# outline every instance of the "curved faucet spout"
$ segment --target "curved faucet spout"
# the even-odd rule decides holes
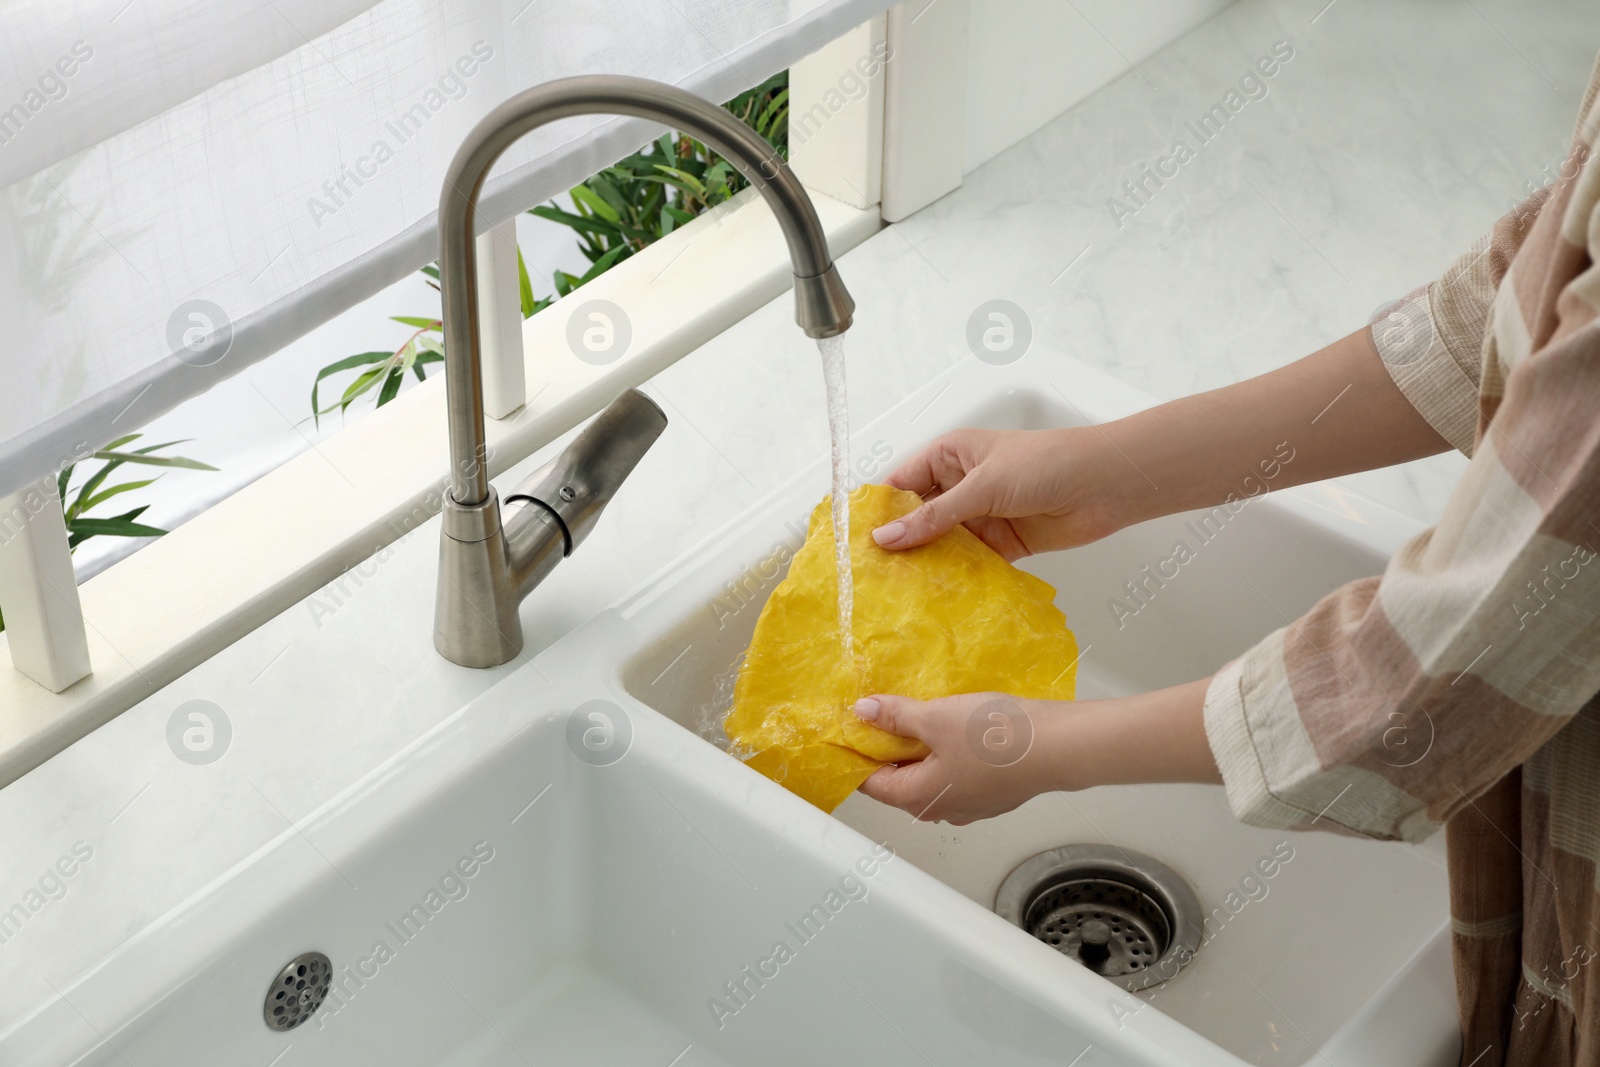
[[[508,147],[525,134],[551,121],[588,114],[616,114],[649,119],[695,136],[723,155],[763,194],[779,220],[793,264],[797,323],[813,338],[833,337],[849,328],[855,305],[834,268],[824,233],[810,199],[781,156],[766,141],[724,109],[683,90],[645,79],[610,75],[577,77],[550,82],[511,98],[488,114],[467,136],[447,171],[439,206],[440,269],[452,486],[444,503],[434,641],[441,654],[463,666],[490,667],[511,661],[521,650],[520,600],[580,541],[614,491],[665,428],[666,418],[645,395],[630,390],[611,404],[563,455],[512,493],[505,513],[488,481],[474,235],[476,206],[487,172]]]
[[[439,207],[440,264],[452,470],[452,496],[462,505],[477,505],[488,497],[474,242],[476,202],[489,169],[508,147],[530,131],[559,119],[594,114],[617,114],[648,119],[691,134],[721,153],[762,193],[776,215],[786,239],[795,275],[796,320],[809,336],[820,338],[838,335],[850,327],[854,304],[833,266],[824,232],[810,199],[781,156],[764,139],[724,109],[682,89],[643,78],[596,74],[552,81],[512,97],[485,116],[462,143],[447,172]]]

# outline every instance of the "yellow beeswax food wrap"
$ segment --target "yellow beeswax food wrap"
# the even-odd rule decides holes
[[[916,493],[870,484],[850,495],[850,542],[854,590],[853,635],[856,664],[847,667],[840,639],[830,501],[825,498],[811,513],[807,538],[760,614],[724,727],[737,753],[751,753],[746,764],[829,813],[881,765],[924,758],[929,751],[921,741],[892,735],[858,719],[850,709],[861,696],[880,692],[924,699],[996,690],[1025,698],[1072,699],[1077,648],[1049,584],[1012,566],[967,529],[959,526],[928,545],[896,553],[874,543],[870,531],[915,509],[921,503]]]

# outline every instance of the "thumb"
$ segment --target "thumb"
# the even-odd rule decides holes
[[[900,736],[924,740],[923,733],[926,723],[925,706],[923,702],[900,696],[882,695],[872,695],[859,700],[852,708],[857,717],[887,732]]]
[[[970,474],[951,489],[925,502],[913,512],[873,530],[873,538],[882,547],[895,550],[909,549],[928,543],[967,520],[987,514],[988,509],[981,499],[981,492]]]

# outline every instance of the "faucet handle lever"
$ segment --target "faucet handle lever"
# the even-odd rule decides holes
[[[631,387],[619,395],[556,457],[518,484],[506,497],[506,505],[534,501],[553,514],[561,524],[566,542],[564,555],[569,555],[588,536],[606,505],[666,427],[668,420],[658,405],[645,394]]]

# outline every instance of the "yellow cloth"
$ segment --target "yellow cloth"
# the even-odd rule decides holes
[[[839,630],[830,501],[826,498],[813,510],[805,543],[761,612],[724,726],[737,754],[750,753],[748,765],[830,813],[880,765],[922,759],[929,751],[920,741],[892,735],[858,719],[850,709],[858,698],[873,693],[902,695],[921,700],[972,692],[999,691],[1026,698],[1066,700],[1073,697],[1077,647],[1047,583],[1012,566],[963,526],[927,545],[900,553],[883,549],[872,540],[871,530],[915,509],[921,502],[915,493],[876,485],[859,487],[851,496],[850,542],[854,589],[853,635],[856,664],[845,665]]]

